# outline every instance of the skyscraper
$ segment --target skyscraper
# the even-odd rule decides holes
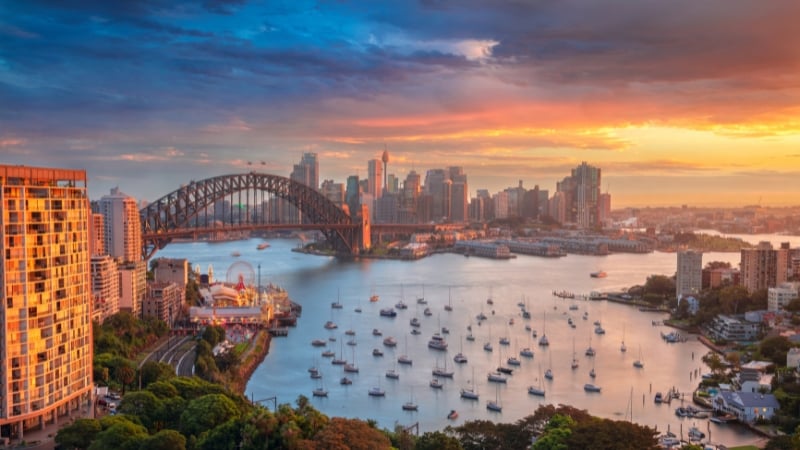
[[[377,159],[368,160],[368,175],[367,182],[368,186],[366,192],[372,195],[375,200],[381,197],[384,182],[383,175],[383,164],[381,160]]]
[[[0,166],[0,211],[3,225],[0,229],[0,254],[4,255],[0,267],[0,287],[3,297],[0,315],[3,331],[0,335],[0,427],[3,437],[24,438],[25,429],[55,422],[58,417],[89,403],[93,386],[92,373],[92,328],[91,324],[92,292],[90,276],[89,231],[91,216],[87,192],[85,171],[21,166]]]
[[[117,188],[113,188],[109,194],[102,197],[98,203],[100,212],[104,217],[105,226],[104,243],[107,254],[124,262],[142,260],[142,253],[141,220],[135,199],[123,193]]]
[[[598,203],[600,194],[601,176],[601,169],[589,165],[584,161],[581,165],[572,170],[572,178],[574,182],[575,189],[574,204],[573,208],[574,214],[574,222],[581,228],[591,228],[599,226]]]
[[[677,256],[676,291],[676,298],[681,298],[687,296],[696,296],[702,288],[702,253],[694,251],[688,250],[686,251],[678,251]]]
[[[787,265],[788,251],[785,249],[773,249],[772,245],[768,242],[764,241],[759,243],[756,248],[741,250],[741,278],[742,284],[751,292],[776,286],[781,283],[785,282],[787,278]]]

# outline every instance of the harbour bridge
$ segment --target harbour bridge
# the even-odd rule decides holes
[[[188,239],[211,238],[258,230],[317,230],[321,232],[339,256],[355,256],[371,246],[371,233],[433,231],[438,227],[434,225],[395,224],[372,225],[367,214],[352,216],[316,190],[304,184],[285,177],[262,173],[250,172],[242,174],[223,175],[199,181],[193,181],[151,203],[140,211],[143,243],[142,254],[146,260],[177,238]],[[287,216],[297,218],[289,223],[276,222]]]

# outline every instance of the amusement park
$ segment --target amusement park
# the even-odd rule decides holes
[[[231,326],[240,326],[251,332],[257,328],[268,327],[274,332],[280,332],[282,326],[295,325],[299,307],[292,302],[285,290],[271,283],[263,287],[257,282],[256,272],[251,264],[245,261],[237,261],[229,266],[223,281],[215,279],[213,266],[209,265],[207,273],[201,274],[199,266],[195,266],[195,273],[200,283],[201,306],[191,307],[189,311],[189,321],[196,326],[219,325],[227,328]]]

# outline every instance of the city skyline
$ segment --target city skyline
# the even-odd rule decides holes
[[[800,12],[796,2],[639,2],[621,7],[614,2],[501,3],[476,1],[451,3],[445,1],[258,4],[236,1],[139,3],[113,6],[94,0],[70,6],[48,1],[0,5],[0,104],[0,153],[3,164],[86,169],[91,198],[99,198],[115,186],[141,200],[152,201],[195,179],[255,170],[288,177],[302,152],[319,153],[320,178],[345,183],[349,175],[367,176],[367,160],[379,159],[385,148],[392,155],[387,172],[403,180],[408,172],[459,166],[470,176],[470,198],[478,188],[498,192],[519,182],[553,191],[557,182],[583,161],[603,169],[602,191],[613,194],[613,208],[688,204],[692,206],[799,205],[800,141],[797,31],[792,21]]]

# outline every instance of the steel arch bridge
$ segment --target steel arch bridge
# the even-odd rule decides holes
[[[349,214],[311,187],[282,176],[253,172],[243,174],[235,174],[219,176],[199,181],[193,181],[153,202],[140,211],[142,225],[143,255],[146,260],[177,237],[194,237],[198,235],[219,232],[264,229],[314,229],[322,232],[338,254],[353,255],[358,254],[360,247],[358,241],[363,232],[363,225],[352,220]],[[259,208],[251,206],[250,201],[257,201],[259,194],[263,204],[264,194],[287,201],[301,212],[304,218],[300,224],[272,224],[261,206],[261,217],[259,218]],[[219,201],[238,196],[244,207],[240,206],[236,214],[230,212],[231,224],[220,224],[214,219],[209,220],[208,211]]]

